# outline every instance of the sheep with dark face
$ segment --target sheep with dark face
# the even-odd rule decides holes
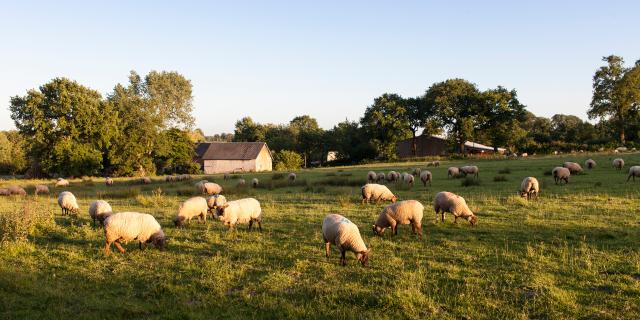
[[[367,174],[367,182],[369,183],[373,183],[375,182],[377,178],[377,174],[375,172],[371,171],[370,170]]]
[[[624,166],[624,160],[620,158],[615,158],[612,163],[614,168],[616,168],[618,170],[622,170],[622,169]]]
[[[460,168],[459,167],[459,172],[465,176],[470,175],[471,175],[475,178],[478,178],[479,176],[479,168],[476,166],[464,166]]]
[[[206,199],[202,197],[192,197],[181,204],[178,209],[176,219],[175,217],[173,221],[175,226],[182,226],[185,222],[189,223],[193,217],[198,217],[198,220],[206,222],[207,214],[209,210],[208,203]]]
[[[71,192],[66,191],[59,193],[58,199],[58,203],[62,210],[62,215],[67,215],[65,214],[73,213],[77,215],[79,211],[79,207],[76,198]]]
[[[22,196],[26,196],[27,194],[26,190],[23,188],[19,186],[9,186],[8,189],[11,195]]]
[[[595,160],[591,159],[589,159],[585,161],[585,164],[586,168],[590,170],[595,168],[596,167],[596,163]]]
[[[377,177],[375,182],[378,183],[384,183],[385,181],[385,177],[386,177],[385,173],[381,172],[377,174]]]
[[[632,179],[633,177],[633,181],[635,181],[635,177],[640,177],[640,166],[631,166],[629,170],[629,174],[627,179],[627,183],[631,177]]]
[[[459,176],[460,174],[460,169],[457,167],[449,167],[447,171],[448,178],[455,178]]]
[[[104,225],[104,220],[110,216],[113,212],[112,208],[109,203],[103,200],[98,200],[91,203],[89,207],[89,214],[93,221],[94,227],[97,219],[101,225]]]
[[[126,242],[134,240],[139,240],[139,246],[141,250],[145,247],[147,243],[153,243],[154,246],[162,251],[166,250],[166,245],[168,240],[162,230],[160,225],[154,217],[148,214],[133,212],[120,212],[109,216],[104,222],[105,238],[105,247],[104,252],[107,257],[110,253],[110,247],[113,242],[116,247],[121,253],[125,253],[125,249],[121,246],[121,242]]]
[[[105,185],[108,186],[112,186],[114,184],[114,180],[112,178],[108,177],[105,180]]]
[[[217,215],[219,220],[229,227],[230,231],[237,224],[242,224],[249,223],[249,230],[251,230],[254,222],[257,222],[259,230],[262,231],[261,224],[262,226],[262,212],[259,201],[251,197],[238,200],[226,202],[224,204],[217,206]]]
[[[575,174],[582,173],[583,171],[582,167],[579,164],[575,162],[565,162],[563,165],[563,167],[568,168],[571,174]]]
[[[412,229],[414,234],[418,234],[421,239],[422,235],[422,222],[424,207],[421,203],[415,200],[405,200],[387,206],[382,210],[373,226],[374,233],[381,236],[386,228],[391,228],[394,234],[397,235],[397,226],[403,224],[412,224]]]
[[[362,200],[363,205],[366,201],[368,204],[370,200],[376,200],[376,202],[383,201],[389,201],[396,202],[397,198],[385,185],[375,184],[366,184],[361,188]]]
[[[340,250],[341,256],[340,262],[344,267],[346,264],[346,252],[349,251],[353,252],[356,256],[357,260],[364,266],[368,266],[371,250],[366,247],[357,226],[349,220],[341,215],[337,214],[329,214],[324,218],[322,226],[322,235],[325,246],[326,257],[328,258],[330,253],[330,247],[332,243]]]
[[[35,195],[44,194],[49,194],[49,190],[48,186],[44,185],[35,185]]]
[[[446,212],[448,212],[454,215],[454,223],[457,223],[457,218],[463,218],[470,222],[473,227],[477,224],[477,217],[468,207],[464,198],[453,193],[449,192],[439,192],[434,199],[434,208],[436,215],[436,223],[439,213],[441,216],[441,221],[444,222],[444,216]]]
[[[423,183],[426,188],[427,182],[428,182],[430,186],[432,182],[432,174],[430,171],[424,170],[426,171],[422,171],[420,175],[420,179]]]
[[[539,184],[538,180],[534,177],[527,177],[522,181],[521,185],[520,192],[521,197],[526,198],[529,200],[533,197],[535,196],[537,198],[539,191]]]
[[[564,167],[556,167],[552,170],[552,174],[554,178],[555,183],[557,184],[560,182],[565,181],[565,185],[569,182],[569,178],[571,174],[569,169]]]

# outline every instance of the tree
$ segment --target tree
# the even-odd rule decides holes
[[[364,159],[373,159],[376,155],[376,150],[370,142],[368,135],[364,128],[360,126],[358,122],[346,120],[335,125],[331,130],[327,131],[323,140],[326,144],[324,149],[327,151],[336,151],[338,160],[343,160],[353,162],[358,162]]]
[[[25,150],[26,145],[22,136],[16,131],[0,131],[0,174],[5,174],[12,175],[24,173],[28,166]]]
[[[386,159],[392,159],[396,158],[396,144],[397,142],[410,136],[410,130],[406,121],[407,117],[407,111],[402,97],[396,94],[390,94],[386,93],[375,99],[373,105],[367,108],[363,117],[360,121],[361,125],[363,126],[369,137],[371,144],[374,145],[379,156]]]
[[[517,93],[514,89],[510,91],[500,86],[498,88],[487,90],[481,93],[481,98],[483,105],[486,121],[483,125],[483,129],[487,131],[489,139],[495,150],[500,146],[507,146],[513,151],[517,142],[526,136],[527,133],[520,126],[520,122],[524,120],[525,114],[525,106],[520,103],[517,97]]]
[[[296,150],[303,155],[303,164],[306,168],[308,160],[314,154],[321,153],[323,144],[322,139],[324,132],[324,130],[319,127],[317,120],[307,115],[298,116],[290,121],[289,126],[295,138],[297,147]]]
[[[301,155],[294,151],[286,150],[282,150],[282,151],[274,153],[274,169],[277,171],[291,170],[295,170],[300,169],[303,163],[303,160]]]
[[[177,128],[171,128],[161,133],[159,137],[160,141],[154,151],[154,163],[158,174],[193,173],[197,173],[200,168],[193,160],[195,156],[195,152],[192,141],[190,136],[190,132],[181,130]]]
[[[405,114],[405,120],[408,128],[412,135],[412,153],[415,158],[417,155],[417,145],[416,141],[417,133],[420,128],[424,128],[423,134],[429,135],[437,132],[434,129],[438,126],[435,112],[432,104],[428,104],[423,97],[417,97],[415,98],[409,98],[404,100]]]
[[[619,140],[623,145],[625,142],[625,121],[628,115],[634,107],[633,99],[634,93],[640,89],[633,87],[633,75],[628,78],[628,80],[622,81],[628,69],[624,68],[624,61],[622,57],[611,55],[602,59],[608,64],[599,68],[596,72],[593,78],[593,95],[588,114],[590,119],[599,117],[615,119],[615,122],[618,128]],[[636,102],[635,107],[638,107]]]
[[[251,117],[245,117],[236,122],[233,141],[238,142],[248,142],[265,141],[265,130],[261,125],[254,122]]]

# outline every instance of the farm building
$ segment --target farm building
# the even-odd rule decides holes
[[[447,155],[450,148],[448,142],[445,137],[436,135],[421,135],[416,138],[416,157],[434,156]],[[485,153],[490,154],[494,152],[494,148],[493,147],[469,141],[465,141],[465,151],[468,153]],[[412,138],[397,142],[397,153],[400,158],[406,158],[413,157],[412,148]],[[498,153],[502,153],[506,150],[502,148],[498,148]]]
[[[214,142],[212,143],[200,143],[196,145],[196,156],[195,161],[199,163],[204,173],[209,174],[235,172],[249,172],[272,171],[272,155],[266,143],[262,142]]]

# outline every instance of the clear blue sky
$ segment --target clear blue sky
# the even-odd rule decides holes
[[[535,114],[549,116],[558,113],[574,114],[584,118],[591,96],[591,78],[603,55],[615,54],[623,56],[629,65],[640,58],[640,1],[511,1],[496,2],[482,1],[384,1],[234,1],[210,3],[194,1],[103,1],[90,4],[85,1],[14,2],[0,5],[0,129],[14,128],[8,109],[10,96],[21,95],[55,77],[69,77],[106,95],[117,82],[126,82],[130,69],[144,74],[151,70],[171,70],[180,72],[193,82],[196,124],[208,134],[232,131],[235,121],[247,115],[260,122],[286,123],[296,115],[307,114],[317,118],[322,127],[327,128],[344,119],[357,120],[375,97],[385,92],[394,92],[407,96],[421,95],[433,82],[461,76],[484,89],[500,85],[517,89],[521,101]]]

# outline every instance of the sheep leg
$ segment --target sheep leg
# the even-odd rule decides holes
[[[260,232],[262,231],[261,222],[261,220],[259,220],[258,222],[257,220],[258,226],[258,228]]]
[[[445,214],[444,210],[441,214],[441,222],[444,223],[445,221]]]
[[[104,250],[105,256],[109,256],[110,254],[110,247],[111,243],[107,240],[105,242],[105,248]]]
[[[325,252],[326,258],[329,258],[330,252],[330,242],[325,242]]]
[[[125,253],[125,249],[123,248],[119,242],[119,240],[116,240],[114,243],[114,244],[116,247],[120,252],[120,253],[124,254]]]
[[[422,238],[422,225],[418,225],[417,228],[419,237],[420,237],[421,240]]]
[[[251,221],[250,219],[249,224],[248,230],[250,231],[252,229],[253,221],[252,219]]]
[[[457,223],[458,216],[454,215],[454,224],[458,224]]]
[[[139,246],[140,250],[145,250],[147,246],[146,243],[141,242],[143,241],[139,241]]]
[[[342,266],[346,266],[346,258],[345,253],[347,252],[343,249],[341,249],[341,257],[340,261]]]

